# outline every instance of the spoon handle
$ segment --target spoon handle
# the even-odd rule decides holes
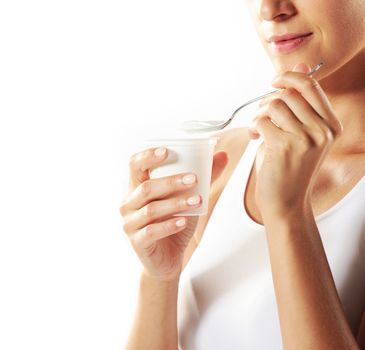
[[[226,123],[226,125],[225,126],[229,124],[237,113],[243,108],[252,103],[262,99],[272,94],[281,90],[283,89],[281,88],[280,88],[264,94],[264,95],[259,96],[248,101],[235,110],[232,115]],[[315,72],[319,70],[324,63],[323,64],[323,61],[318,64],[308,73],[307,74],[308,76],[312,76]]]

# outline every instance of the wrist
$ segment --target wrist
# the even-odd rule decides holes
[[[175,305],[177,299],[179,283],[179,279],[163,280],[154,277],[143,271],[140,277],[140,285],[139,287],[142,298],[148,300],[153,300],[158,303],[162,305],[171,304]]]
[[[314,216],[311,205],[309,200],[305,200],[300,203],[296,203],[296,204],[289,207],[270,207],[264,208],[261,212],[262,218],[264,222],[265,226],[272,224],[289,224],[302,223],[308,220],[313,220]]]
[[[145,269],[143,269],[140,278],[142,283],[146,283],[155,285],[166,286],[166,287],[171,286],[178,285],[179,283],[180,277],[180,273],[176,275],[166,276],[156,276],[152,275]]]

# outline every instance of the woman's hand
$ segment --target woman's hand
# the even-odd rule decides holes
[[[330,148],[341,133],[342,125],[336,117],[326,96],[319,84],[314,78],[306,76],[311,69],[304,64],[300,64],[295,67],[293,72],[288,72],[278,75],[273,82],[273,86],[284,89],[263,101],[255,119],[254,127],[250,130],[252,138],[262,137],[264,142],[258,150],[257,159],[256,201],[264,220],[266,215],[286,215],[292,210],[302,209],[310,203],[311,190],[317,173],[324,159]]]
[[[201,199],[198,195],[197,200],[191,200],[185,192],[196,186],[198,180],[195,174],[182,174],[154,179],[149,178],[149,169],[162,163],[166,159],[168,150],[162,153],[160,149],[151,148],[133,155],[130,160],[129,194],[119,209],[124,221],[123,230],[129,237],[131,243],[139,258],[144,266],[144,272],[150,276],[162,281],[172,280],[178,278],[181,272],[184,252],[195,230],[198,219],[198,216],[186,217],[174,217],[173,215],[191,208],[195,208],[201,206]],[[227,164],[227,156],[225,152],[217,152],[213,159],[212,182],[217,179]]]

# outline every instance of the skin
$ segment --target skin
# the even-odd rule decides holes
[[[148,349],[177,349],[177,293],[180,273],[183,267],[184,255],[198,224],[198,217],[170,217],[174,214],[192,207],[199,207],[201,202],[190,207],[187,201],[189,197],[183,193],[197,185],[197,177],[192,183],[184,184],[183,177],[187,175],[196,175],[187,173],[156,179],[150,179],[148,169],[162,163],[166,158],[169,151],[159,155],[155,154],[156,148],[146,150],[132,156],[130,162],[129,194],[119,209],[124,221],[123,230],[129,237],[133,247],[144,267],[141,274],[139,300],[136,315],[125,350]],[[227,156],[225,152],[216,152],[214,156],[211,183],[214,190],[216,180],[221,174],[227,163]],[[183,218],[186,222],[181,227],[177,227],[176,222]]]
[[[260,134],[264,142],[257,155],[255,199],[266,228],[270,257],[283,341],[284,349],[357,349],[358,345],[345,318],[314,218],[312,203],[313,189],[325,162],[327,167],[337,163],[345,164],[349,155],[360,155],[355,160],[364,162],[365,147],[363,142],[364,126],[364,77],[358,72],[364,72],[365,52],[365,24],[362,18],[365,13],[365,3],[357,1],[325,1],[321,2],[271,1],[248,1],[260,40],[271,58],[276,70],[281,72],[272,85],[285,90],[262,103],[251,132],[253,138]],[[273,32],[279,34],[287,27],[293,32],[314,32],[309,44],[291,54],[285,55],[276,53],[266,39]],[[319,71],[316,80],[295,72],[308,74],[310,67],[296,62],[306,62],[312,65],[322,60],[326,63],[324,69]],[[313,306],[322,304],[321,310]],[[299,336],[296,329],[303,330]]]
[[[346,321],[322,244],[314,216],[339,200],[334,190],[345,195],[365,173],[365,146],[363,139],[365,132],[365,32],[365,2],[361,0],[292,1],[284,0],[247,1],[258,35],[278,74],[273,86],[284,90],[262,102],[251,130],[238,139],[242,147],[232,147],[239,132],[228,132],[221,137],[214,160],[209,214],[198,219],[186,218],[185,226],[177,228],[175,222],[179,219],[171,215],[187,208],[184,191],[197,183],[181,185],[181,174],[175,177],[149,180],[148,169],[165,159],[166,154],[156,158],[152,148],[131,157],[129,195],[120,208],[125,222],[124,229],[144,266],[141,278],[139,305],[126,349],[177,349],[176,303],[179,277],[202,234],[211,212],[249,138],[262,137],[264,141],[258,151],[253,173],[247,188],[247,207],[254,218],[265,225],[284,349],[358,349],[363,341],[361,328],[357,337]],[[266,40],[270,34],[313,31],[310,42],[290,54],[280,54],[274,51]],[[311,79],[306,74],[310,68],[322,60],[326,63]]]

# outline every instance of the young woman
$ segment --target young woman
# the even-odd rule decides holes
[[[127,346],[128,350],[219,350],[223,349],[272,350],[348,350],[365,348],[365,181],[365,2],[361,0],[246,0],[262,43],[278,72],[272,86],[283,89],[261,103],[251,129],[239,128],[220,132],[213,163],[212,185],[208,214],[199,218],[171,216],[193,206],[200,206],[200,198],[186,198],[185,192],[199,181],[194,174],[182,174],[153,180],[149,179],[149,168],[164,162],[169,149],[147,149],[131,157],[129,194],[120,209],[124,222],[124,229],[145,268],[141,276],[138,308]],[[311,68],[321,61],[325,64],[312,78],[307,75]]]

